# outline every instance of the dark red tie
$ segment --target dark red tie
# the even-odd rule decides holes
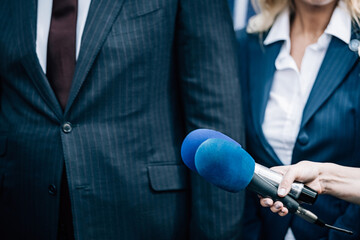
[[[47,57],[47,76],[50,84],[63,109],[65,109],[69,94],[76,63],[76,32],[77,10],[78,5],[77,0],[53,0],[53,4],[50,28],[48,40]]]
[[[68,99],[74,73],[76,61],[76,32],[77,12],[78,4],[77,0],[53,0],[52,15],[48,40],[47,57],[47,76],[50,84],[63,110],[64,110]],[[62,174],[60,192],[60,198],[58,232],[57,240],[74,240],[74,233],[72,219],[71,207],[68,184],[66,174],[65,163]]]

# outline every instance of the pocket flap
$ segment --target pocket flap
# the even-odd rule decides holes
[[[180,190],[184,190],[188,188],[188,173],[187,168],[183,165],[155,165],[151,166],[148,166],[148,171],[151,188],[155,191],[163,191]]]
[[[7,146],[7,136],[0,136],[0,156],[4,156],[6,152]]]
[[[162,9],[161,6],[153,4],[144,4],[136,5],[136,4],[133,6],[129,6],[129,10],[127,13],[128,19],[133,19],[147,15],[154,13]]]

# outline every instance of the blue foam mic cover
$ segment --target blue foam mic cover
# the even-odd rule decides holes
[[[255,162],[253,158],[238,144],[228,140],[212,138],[205,141],[198,147],[195,156],[195,165],[199,174],[209,182],[221,188],[231,192],[237,192],[246,188],[252,179],[255,168]]]
[[[236,144],[240,145],[235,141],[229,137],[217,131],[208,129],[198,129],[191,132],[187,135],[183,141],[181,149],[181,156],[183,161],[187,167],[196,172],[197,172],[194,161],[195,154],[197,150],[200,145],[201,144],[208,139],[213,138],[222,139],[233,142]]]

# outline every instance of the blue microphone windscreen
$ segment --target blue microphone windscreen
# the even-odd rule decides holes
[[[196,172],[197,172],[194,161],[196,151],[200,145],[201,144],[208,139],[213,138],[223,139],[229,141],[234,142],[234,143],[239,145],[240,146],[236,141],[225,135],[217,131],[208,129],[198,129],[189,133],[184,140],[182,144],[181,151],[181,153],[182,159],[186,166],[190,168],[192,170]]]
[[[195,154],[195,163],[198,173],[209,182],[221,188],[231,192],[237,192],[243,189],[245,189],[250,182],[253,176],[255,167],[255,160],[239,145],[229,141],[221,139],[208,139],[201,144]]]

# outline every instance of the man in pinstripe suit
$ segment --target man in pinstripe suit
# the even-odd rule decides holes
[[[199,127],[213,128],[225,133],[243,143],[243,131],[233,32],[226,0],[52,0],[2,0],[0,7],[0,239],[17,239],[55,240],[60,239],[238,239],[241,228],[240,223],[243,205],[242,194],[230,194],[211,186],[196,176],[189,173],[181,162],[179,151],[182,139],[188,131]]]

